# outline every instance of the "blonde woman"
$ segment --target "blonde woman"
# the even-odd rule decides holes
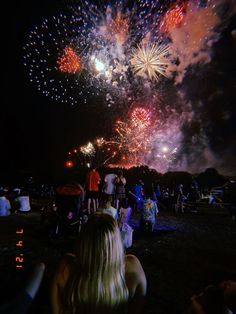
[[[124,251],[118,226],[116,220],[110,215],[102,213],[96,213],[90,217],[79,236],[74,255],[66,255],[60,263],[57,269],[52,283],[51,296],[53,314],[65,314],[63,313],[84,314],[133,313],[141,313],[146,293],[146,277],[142,267],[138,259],[132,255],[124,255]]]

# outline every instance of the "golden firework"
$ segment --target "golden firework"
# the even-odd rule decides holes
[[[169,46],[158,43],[154,44],[144,44],[140,45],[134,50],[132,55],[131,64],[135,73],[140,76],[148,76],[149,80],[155,79],[159,79],[159,76],[163,76],[167,77],[166,70],[169,63]]]

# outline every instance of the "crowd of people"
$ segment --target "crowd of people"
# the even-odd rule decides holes
[[[116,173],[109,171],[102,179],[100,174],[96,168],[91,168],[86,175],[85,185],[74,182],[58,186],[55,190],[55,197],[51,203],[50,209],[56,214],[56,227],[62,228],[66,221],[71,221],[74,225],[74,218],[81,222],[76,242],[73,251],[66,254],[59,262],[53,276],[50,291],[51,309],[53,314],[89,314],[100,313],[104,314],[133,313],[143,313],[147,288],[147,282],[144,270],[138,258],[134,255],[126,254],[126,249],[132,246],[132,234],[133,230],[129,223],[132,212],[135,211],[139,216],[139,227],[142,232],[153,232],[160,206],[164,208],[171,206],[176,213],[184,213],[184,203],[187,198],[194,201],[200,198],[198,188],[193,183],[187,196],[183,184],[178,184],[172,191],[167,187],[161,187],[158,181],[146,188],[141,178],[135,184],[127,189],[127,182],[121,169]],[[236,283],[232,281],[226,281],[213,286],[206,287],[201,294],[192,297],[190,306],[185,312],[189,314],[236,314]],[[10,302],[0,306],[0,313],[20,314],[27,313],[40,286],[46,266],[41,262],[34,269],[24,289]],[[9,191],[0,188],[0,216],[6,216],[12,213],[26,213],[30,211],[30,198],[24,190],[16,189]]]
[[[1,187],[0,190],[0,216],[8,216],[12,213],[28,213],[31,209],[30,198],[28,192],[25,190],[17,188],[12,189],[8,189]]]
[[[84,181],[81,177],[81,185],[77,182],[71,182],[50,190],[50,198],[54,199],[53,206],[64,212],[70,207],[71,216],[80,216],[82,210],[89,216],[102,208],[107,201],[104,196],[110,195],[110,202],[113,208],[113,215],[117,209],[117,217],[119,216],[119,212],[125,201],[134,211],[140,213],[140,224],[150,216],[149,222],[153,221],[159,209],[172,211],[177,214],[183,213],[190,208],[196,208],[198,203],[202,201],[207,203],[211,206],[215,206],[219,204],[229,210],[234,221],[236,214],[236,209],[234,191],[236,190],[229,189],[229,182],[222,187],[223,192],[219,195],[214,194],[214,189],[202,190],[198,185],[197,181],[193,178],[191,186],[183,185],[180,181],[170,185],[162,184],[157,180],[144,184],[143,179],[138,179],[135,184],[131,185],[129,181],[125,178],[122,170],[113,171],[108,169],[106,173],[99,174],[99,170],[92,166],[87,172]],[[6,216],[12,213],[28,213],[31,209],[30,198],[29,194],[32,195],[29,189],[21,188],[16,188],[10,189],[0,188],[0,216]],[[146,213],[152,200],[152,207],[157,209],[152,210],[152,215]],[[70,202],[68,195],[72,196]],[[148,205],[147,199],[149,199],[149,205]]]
[[[117,220],[123,237],[126,244],[125,246],[128,247],[128,243],[132,243],[132,229],[129,224],[129,221],[132,211],[135,211],[140,217],[139,221],[140,229],[144,231],[153,231],[158,212],[158,200],[151,189],[150,190],[144,189],[144,184],[140,179],[134,187],[133,193],[130,189],[126,189],[126,179],[123,174],[123,170],[120,170],[115,173],[111,171],[106,174],[101,181],[101,176],[95,168],[92,168],[87,172],[84,186],[76,182],[57,187],[55,201],[54,206],[55,204],[60,221],[70,218],[72,224],[75,224],[72,220],[74,217],[82,219],[85,215],[88,217],[96,212],[100,212],[110,214],[113,218]]]

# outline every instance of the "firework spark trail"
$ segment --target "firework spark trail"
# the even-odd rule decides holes
[[[147,110],[141,107],[137,107],[131,112],[130,117],[131,121],[131,125],[135,127],[139,127],[137,128],[140,129],[138,130],[147,128],[150,124],[151,120],[150,112]]]
[[[198,64],[206,64],[210,62],[212,58],[212,47],[214,43],[218,41],[221,35],[221,31],[229,19],[236,11],[236,3],[230,0],[224,0],[206,1],[205,6],[201,5],[196,1],[190,0],[187,5],[181,6],[176,6],[174,10],[180,14],[172,24],[164,25],[168,35],[171,39],[170,50],[173,59],[178,60],[178,62],[169,62],[167,70],[167,75],[172,76],[176,74],[175,81],[176,85],[182,83],[188,67]],[[218,13],[222,4],[230,6],[227,12],[222,18]],[[174,8],[173,10],[167,11],[163,20],[169,20],[168,16],[171,20]]]
[[[44,95],[51,98],[53,100],[72,104],[76,104],[78,95],[80,93],[79,89],[81,86],[77,75],[72,75],[75,71],[65,71],[65,66],[71,64],[71,53],[73,50],[74,58],[76,54],[77,62],[81,59],[80,52],[74,40],[77,34],[76,25],[80,20],[72,15],[70,21],[66,15],[61,14],[58,18],[54,16],[50,19],[45,19],[40,26],[35,26],[28,36],[28,40],[24,48],[24,63],[28,69],[30,81],[35,83],[39,91]],[[77,70],[79,70],[79,64],[77,64]],[[70,61],[68,58],[70,55]]]
[[[221,27],[222,21],[232,14],[228,12],[224,18],[219,13],[219,9],[222,3],[230,4],[234,13],[236,5],[232,0],[208,0],[200,4],[194,0],[187,2],[167,3],[164,10],[158,1],[139,0],[133,2],[127,1],[114,1],[112,6],[104,3],[94,4],[88,1],[80,2],[72,6],[73,14],[64,14],[44,20],[41,25],[35,26],[29,35],[24,50],[24,62],[28,69],[30,80],[36,84],[40,92],[54,100],[73,104],[77,104],[82,99],[87,103],[87,93],[95,97],[104,91],[106,104],[114,107],[121,103],[126,107],[131,107],[134,102],[138,102],[140,97],[147,99],[151,97],[158,99],[160,81],[165,76],[174,78],[176,83],[182,83],[188,67],[200,63],[206,64],[210,62],[212,45],[219,39],[220,34],[216,29]],[[183,140],[182,127],[190,117],[184,115],[184,99],[178,110],[178,114],[173,114],[159,116],[145,126],[145,120],[137,122],[129,115],[124,118],[120,115],[120,121],[115,124],[116,130],[116,136],[100,142],[93,141],[94,154],[79,151],[85,160],[89,158],[94,159],[98,152],[105,152],[103,158],[106,162],[114,160],[114,163],[155,165],[156,169],[167,169],[175,158]],[[166,105],[165,100],[160,104],[163,112]],[[157,102],[153,101],[153,112],[158,107]]]
[[[162,33],[166,33],[170,31],[172,29],[180,26],[184,18],[187,4],[185,3],[179,4],[181,3],[177,3],[170,7],[165,13],[160,23],[159,30]]]
[[[106,140],[103,138],[97,138],[93,141],[91,141],[79,147],[73,148],[68,154],[74,165],[79,167],[82,166],[91,166],[91,164],[96,164],[96,166],[100,166],[106,162],[106,159],[110,160],[108,159],[113,156],[112,155],[109,151],[105,151],[106,147]]]
[[[89,156],[93,156],[95,154],[95,150],[94,146],[91,142],[87,142],[89,143],[85,145],[80,148],[80,150],[84,155]]]
[[[93,95],[97,95],[103,90],[116,94],[117,98],[126,97],[133,85],[137,81],[136,76],[141,76],[143,80],[138,80],[140,89],[148,85],[146,81],[155,80],[163,76],[171,77],[176,73],[176,83],[181,83],[188,67],[200,62],[208,63],[211,59],[210,52],[213,43],[219,39],[219,34],[216,30],[223,20],[217,13],[221,4],[226,3],[232,6],[231,16],[236,9],[231,0],[224,0],[207,1],[205,5],[200,5],[196,0],[190,0],[187,4],[178,2],[170,7],[163,15],[163,7],[155,1],[138,0],[131,8],[128,2],[115,1],[112,6],[103,4],[98,5],[85,1],[72,6],[73,16],[62,14],[51,19],[45,19],[41,25],[35,27],[30,33],[25,47],[24,62],[28,67],[30,80],[36,83],[39,91],[52,99],[73,104],[78,102],[78,97],[84,94],[86,90]],[[70,68],[65,71],[65,63],[61,74],[57,73],[63,65],[58,65],[62,60],[61,53],[67,49],[73,49],[75,55],[70,57],[69,64],[77,61],[77,67]],[[162,44],[158,39],[161,34],[163,40],[172,40],[168,45]],[[156,86],[149,83],[149,87],[155,93]],[[89,89],[92,84],[93,90]]]
[[[179,149],[182,138],[182,134],[180,130],[182,125],[186,120],[186,116],[175,113],[170,114],[168,119],[162,121],[162,117],[160,115],[160,121],[155,118],[151,111],[142,107],[135,107],[129,114],[126,121],[118,120],[115,125],[115,136],[106,139],[102,138],[96,139],[81,147],[85,147],[91,146],[95,150],[91,156],[91,149],[89,149],[89,156],[87,153],[87,149],[84,155],[84,164],[91,164],[96,160],[100,165],[130,167],[144,164],[156,169],[160,172],[164,172],[171,168]],[[77,154],[78,150],[82,152],[81,148],[76,150],[76,154],[77,158],[81,158]]]
[[[131,62],[132,54],[136,48],[139,55],[144,51],[146,56],[151,53],[153,57],[152,66],[146,67],[143,72],[148,72],[147,76],[143,78],[143,85],[147,81],[165,75],[165,64],[168,60],[164,60],[166,53],[164,47],[158,40],[156,21],[153,21],[153,16],[162,10],[161,6],[154,0],[150,1],[139,0],[131,6],[128,2],[115,1],[112,6],[103,4],[97,5],[87,1],[74,4],[71,9],[71,14],[60,14],[58,17],[54,16],[50,19],[45,19],[40,26],[35,26],[28,36],[24,51],[24,63],[28,68],[30,80],[36,84],[40,92],[54,100],[74,104],[78,103],[78,99],[87,94],[96,95],[104,91],[117,96],[117,99],[126,98],[136,80],[136,74],[142,73],[140,61],[139,70],[135,69],[135,57]]]
[[[148,76],[149,80],[156,79],[160,79],[160,76],[167,76],[166,71],[165,71],[169,63],[167,56],[169,55],[169,46],[160,44],[162,43],[158,43],[156,44],[150,44],[139,46],[133,51],[133,56],[131,60],[132,65],[136,74],[144,77]]]
[[[195,64],[202,67],[210,62],[215,56],[213,49],[215,44],[222,36],[222,31],[229,25],[231,18],[236,12],[236,2],[231,0],[210,0],[200,4],[196,1],[189,1],[185,8],[185,12],[183,17],[178,25],[173,25],[169,28],[167,36],[171,39],[170,49],[173,59],[179,60],[176,64],[175,62],[169,64],[167,71],[172,74],[175,80],[175,84],[180,87],[185,85],[184,77],[191,74]],[[230,154],[231,148],[227,146],[218,153],[213,151],[210,138],[202,121],[202,115],[199,121],[197,117],[197,110],[195,110],[192,120],[192,124],[198,124],[202,127],[192,135],[188,135],[182,139],[181,151],[181,157],[176,162],[176,169],[181,170],[186,170],[192,172],[204,171],[208,167],[214,167],[225,172],[228,167],[226,163],[231,165],[231,170],[235,163],[232,159]],[[206,107],[207,101],[199,99]],[[221,157],[222,153],[226,157],[223,162]],[[186,92],[186,96],[189,97],[188,92]]]
[[[57,61],[58,67],[61,72],[73,73],[74,74],[79,71],[81,67],[81,63],[80,59],[76,54],[71,47],[66,47],[63,52],[63,55],[59,57],[59,58]]]
[[[195,1],[191,1],[187,4],[178,3],[171,6],[160,19],[163,9],[156,1],[147,2],[139,0],[130,9],[125,2],[115,1],[114,6],[104,5],[98,6],[87,1],[73,6],[73,16],[62,14],[51,19],[45,19],[41,25],[37,26],[30,32],[25,49],[24,59],[29,71],[30,79],[36,83],[40,92],[54,100],[75,104],[78,100],[78,96],[84,94],[90,84],[94,87],[93,91],[89,90],[92,95],[96,95],[104,89],[112,93],[117,93],[121,98],[121,91],[125,97],[135,81],[135,74],[143,78],[143,85],[147,85],[146,79],[151,80],[166,76],[170,76],[177,71],[176,82],[181,83],[188,66],[201,62],[206,63],[210,61],[210,51],[212,44],[219,39],[219,33],[215,32],[215,27],[221,24],[221,19],[216,13],[222,1],[207,1],[205,6],[201,6]],[[58,65],[62,60],[61,53],[67,49],[73,49],[75,55],[70,57],[69,64],[78,62],[78,65],[66,70],[64,64],[64,75],[57,73],[62,66]],[[168,45],[162,44],[158,39],[161,33],[162,38],[168,37],[172,42]],[[85,77],[84,81],[79,80],[80,76]],[[170,61],[169,56],[173,61],[178,59],[178,63]],[[232,5],[232,12],[235,12],[235,6]],[[224,0],[229,4],[232,0]],[[133,77],[129,71],[133,69]]]

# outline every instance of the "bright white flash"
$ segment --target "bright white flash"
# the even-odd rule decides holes
[[[164,153],[168,152],[168,150],[169,150],[167,146],[163,146],[162,149],[163,154]]]
[[[105,67],[104,62],[103,64],[100,60],[96,59],[95,60],[95,67],[98,72],[100,72],[104,71]]]

